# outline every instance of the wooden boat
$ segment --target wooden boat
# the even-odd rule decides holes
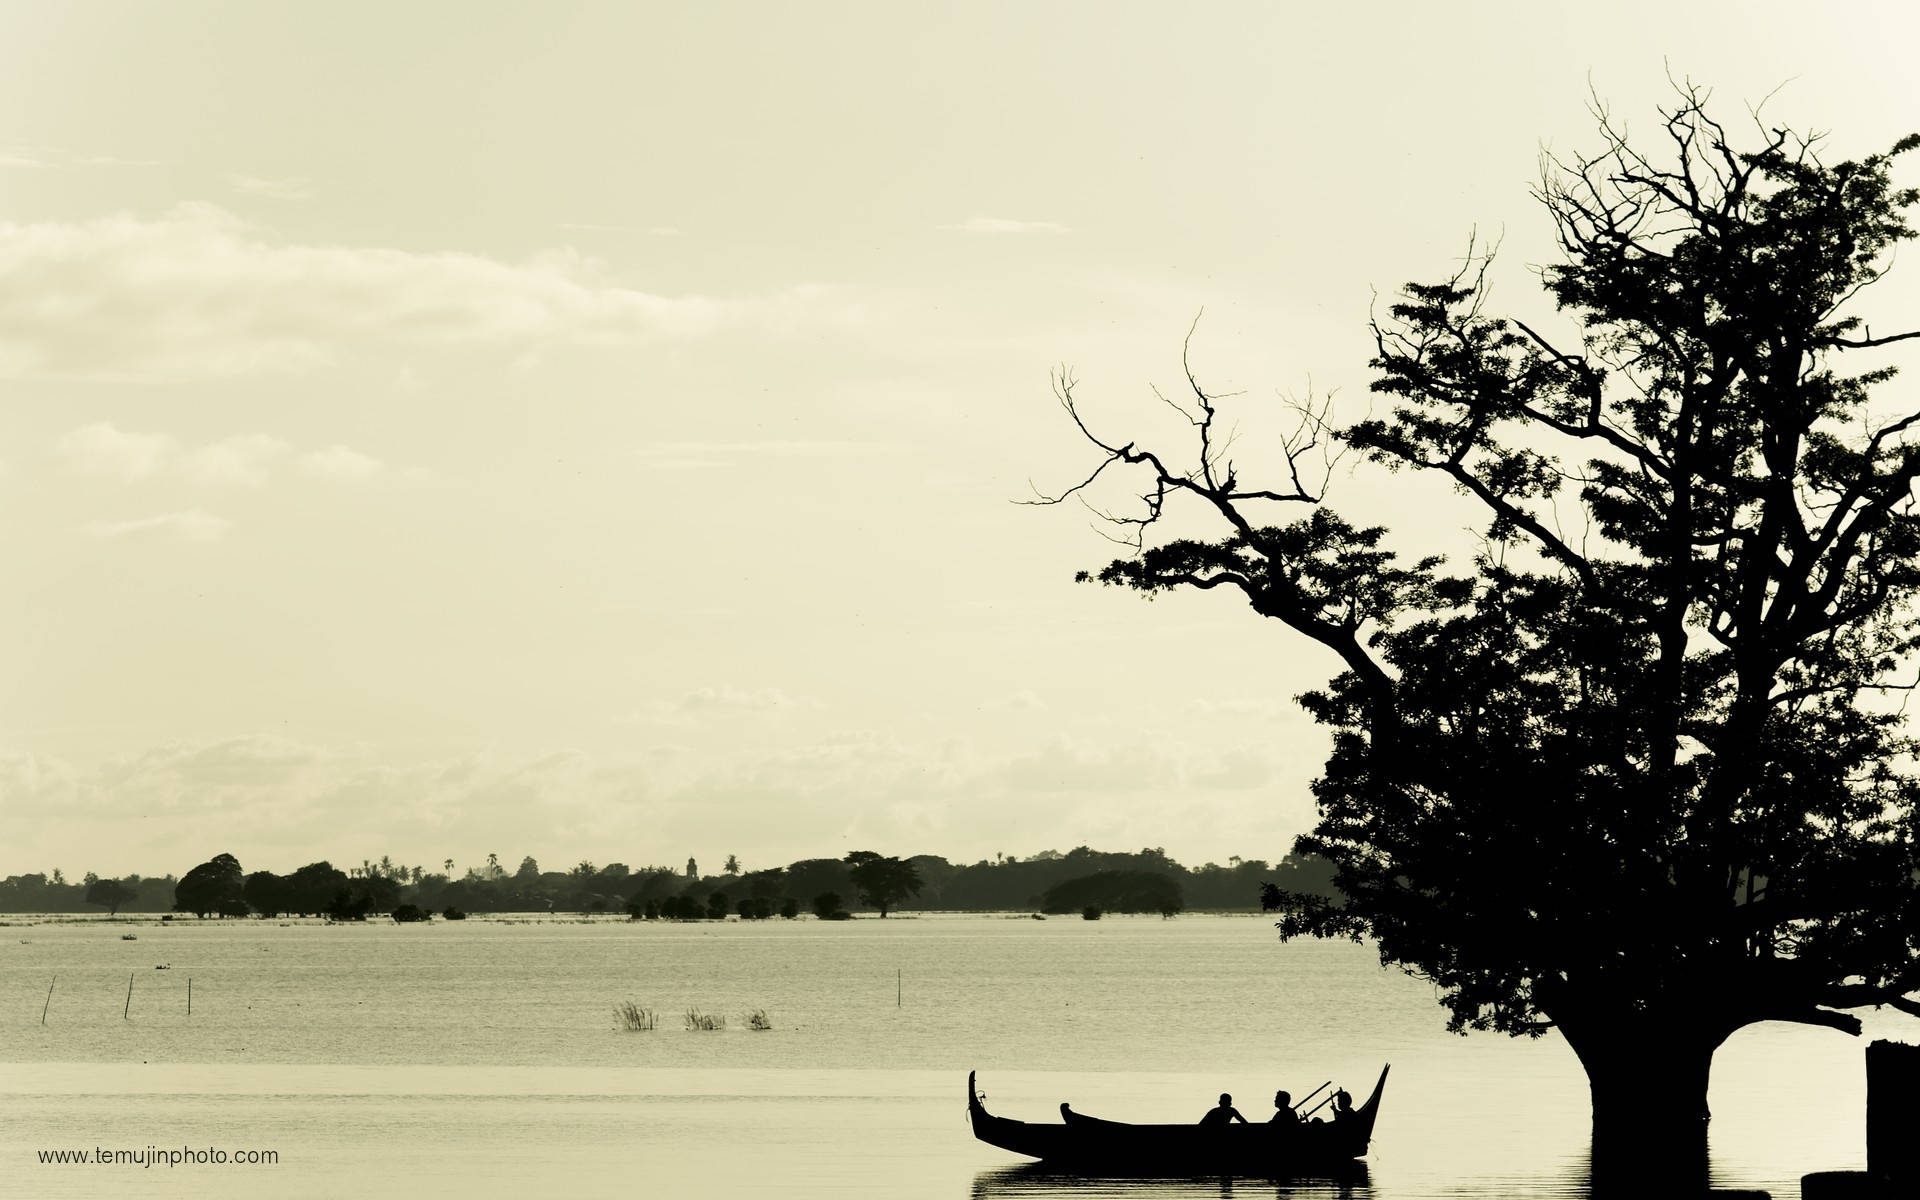
[[[1028,1122],[989,1114],[978,1095],[973,1071],[968,1075],[969,1118],[977,1140],[1042,1161],[1050,1167],[1104,1174],[1222,1175],[1233,1174],[1280,1178],[1335,1170],[1366,1154],[1390,1063],[1366,1101],[1338,1120],[1289,1125],[1276,1123],[1216,1125],[1180,1124],[1134,1124],[1105,1120],[1075,1112],[1063,1102],[1061,1123]]]

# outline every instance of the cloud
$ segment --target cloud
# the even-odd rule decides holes
[[[290,870],[317,857],[350,862],[385,852],[435,868],[446,855],[470,866],[496,850],[510,870],[527,853],[553,868],[585,857],[708,862],[736,852],[757,867],[866,847],[889,853],[937,853],[961,861],[992,854],[1009,828],[1028,846],[1125,848],[1162,844],[1183,861],[1283,846],[1313,819],[1305,781],[1287,774],[1287,760],[1195,751],[1174,739],[1158,749],[1116,730],[1077,744],[1058,739],[1009,756],[985,754],[967,738],[907,739],[861,730],[811,734],[802,741],[741,737],[731,729],[725,743],[658,754],[666,743],[632,745],[613,759],[552,747],[417,758],[392,746],[312,744],[273,734],[163,743],[127,753],[71,763],[0,739],[0,857],[0,874],[65,865],[70,872],[182,871],[218,851],[232,851],[250,869]],[[713,699],[767,704],[778,693],[717,690]],[[207,845],[208,829],[220,830],[220,844]]]
[[[1023,713],[1046,711],[1049,707],[1046,702],[1030,689],[1021,689],[1007,695],[993,698],[987,701],[984,706],[989,711],[1001,711]]]
[[[203,485],[256,487],[266,482],[275,466],[288,450],[286,442],[264,434],[248,434],[229,437],[194,450],[183,456],[178,465],[179,471],[192,481]]]
[[[237,434],[195,447],[184,447],[170,434],[125,431],[108,422],[97,422],[68,431],[55,442],[56,454],[76,473],[131,483],[166,475],[209,487],[258,487],[268,482],[294,449],[284,440],[262,433]],[[298,471],[309,477],[339,483],[363,483],[388,471],[384,461],[340,443],[298,455]]]
[[[213,205],[190,202],[157,217],[122,215],[75,223],[0,223],[0,375],[99,378],[188,378],[309,369],[338,360],[349,348],[371,345],[495,345],[514,353],[535,354],[552,346],[700,336],[746,323],[777,333],[861,316],[827,289],[806,286],[747,300],[658,295],[599,281],[594,263],[571,251],[550,252],[518,264],[464,252],[419,252],[382,247],[291,244]]]
[[[1163,789],[1178,780],[1174,765],[1163,755],[1143,745],[1077,745],[1058,738],[1038,750],[1013,757],[1000,765],[991,775],[993,782],[1017,792],[1061,793],[1092,792],[1111,794]]]
[[[557,228],[570,231],[633,234],[642,234],[653,237],[675,238],[685,236],[684,231],[674,226],[638,226],[614,224],[574,222],[564,222],[557,225]]]
[[[278,180],[239,174],[228,174],[228,182],[235,190],[246,194],[275,199],[297,201],[309,199],[312,195],[305,179]]]
[[[792,707],[795,702],[777,688],[747,690],[730,687],[703,687],[682,697],[676,707],[685,712],[721,712],[768,711]]]
[[[301,471],[311,477],[345,483],[365,482],[380,474],[385,465],[381,460],[340,444],[334,445],[302,455],[299,461]]]
[[[324,756],[317,748],[279,736],[243,736],[210,743],[170,744],[150,749],[133,758],[111,762],[102,772],[102,783],[117,787],[145,777],[164,776],[189,789],[284,786],[294,781],[304,769],[321,761]]]
[[[982,234],[1063,234],[1072,232],[1069,227],[1055,222],[1018,220],[985,216],[974,216],[963,222],[941,226],[941,229]]]
[[[0,169],[48,169],[144,167],[161,165],[153,161],[129,159],[111,155],[81,154],[52,147],[15,144],[0,146]]]
[[[172,457],[176,448],[174,440],[166,435],[122,431],[109,422],[96,422],[73,430],[58,439],[56,450],[72,469],[83,474],[114,478],[129,482],[149,477],[161,470]]]
[[[872,451],[873,443],[853,441],[810,440],[765,440],[748,442],[709,442],[693,441],[661,442],[638,448],[636,452],[643,469],[666,471],[718,469],[736,467],[749,460],[825,457]]]
[[[198,509],[194,509],[117,522],[94,522],[87,526],[87,533],[99,538],[112,539],[140,536],[165,536],[192,542],[212,542],[224,537],[231,527],[233,522]]]

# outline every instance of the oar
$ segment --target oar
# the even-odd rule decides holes
[[[1301,1119],[1305,1120],[1310,1117],[1321,1108],[1331,1102],[1337,1097],[1338,1093],[1330,1093],[1330,1094],[1313,1107],[1314,1108],[1301,1115]]]
[[[1330,1079],[1311,1092],[1301,1098],[1293,1104],[1293,1108],[1298,1111],[1299,1106],[1303,1104],[1324,1089],[1334,1082]],[[1331,1099],[1331,1095],[1327,1098]]]

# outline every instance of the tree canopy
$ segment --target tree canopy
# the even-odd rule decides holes
[[[896,857],[884,856],[872,851],[854,851],[845,856],[849,877],[859,892],[861,902],[879,910],[882,917],[886,917],[891,908],[920,891],[922,882],[914,865]]]
[[[1188,373],[1194,446],[1182,456],[1096,435],[1064,373],[1056,390],[1070,418],[1103,455],[1090,477],[1049,502],[1084,492],[1111,470],[1145,473],[1144,509],[1116,514],[1138,551],[1083,577],[1144,592],[1231,589],[1261,614],[1334,651],[1345,669],[1301,702],[1332,734],[1332,752],[1314,787],[1320,819],[1297,848],[1332,860],[1342,900],[1269,888],[1282,935],[1358,937],[1437,985],[1455,1028],[1563,1034],[1588,1068],[1595,1102],[1594,1181],[1605,1189],[1634,1154],[1705,1171],[1704,1096],[1712,1050],[1743,1025],[1778,1019],[1859,1031],[1852,1009],[1882,1004],[1920,1015],[1920,834],[1913,752],[1896,700],[1916,641],[1920,401],[1889,408],[1890,348],[1920,331],[1875,336],[1859,312],[1862,293],[1884,274],[1920,194],[1891,180],[1896,157],[1920,145],[1912,135],[1881,154],[1827,164],[1820,140],[1756,121],[1740,135],[1715,120],[1698,92],[1683,88],[1650,147],[1638,147],[1604,111],[1597,154],[1547,162],[1536,196],[1554,222],[1561,258],[1540,272],[1558,323],[1494,316],[1488,299],[1493,253],[1477,246],[1447,279],[1409,285],[1374,323],[1373,388],[1392,408],[1341,428],[1325,404],[1302,406],[1278,487],[1251,486],[1237,476],[1215,399]],[[1383,469],[1422,474],[1471,498],[1484,514],[1470,571],[1392,552],[1387,529],[1350,524],[1326,503],[1324,480],[1305,469],[1330,444]],[[1223,527],[1217,540],[1153,537],[1171,505],[1189,502]],[[1666,1120],[1640,1120],[1637,1089],[1658,1078],[1683,1098]],[[1285,523],[1268,514],[1289,505],[1309,512]]]
[[[226,915],[236,908],[242,916],[246,911],[243,899],[243,878],[240,864],[232,855],[222,853],[188,871],[175,886],[175,908],[203,917],[209,914]]]
[[[118,907],[138,897],[136,889],[116,879],[96,879],[88,883],[85,898],[87,903],[107,907],[110,916],[117,915]]]
[[[1048,889],[1042,897],[1042,912],[1057,914],[1092,908],[1107,912],[1176,914],[1184,908],[1182,891],[1177,881],[1160,872],[1109,870],[1067,880]]]

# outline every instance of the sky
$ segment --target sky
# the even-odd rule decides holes
[[[1678,76],[1709,86],[1731,122],[1765,98],[1769,121],[1829,132],[1832,157],[1867,155],[1920,126],[1909,58],[1920,24],[1910,5],[1693,4],[871,3],[6,3],[0,4],[0,872],[179,873],[221,851],[253,870],[379,858],[463,870],[486,859],[765,866],[865,849],[968,860],[1052,848],[1163,849],[1185,863],[1283,855],[1314,818],[1309,786],[1328,743],[1292,699],[1334,673],[1331,658],[1217,593],[1154,600],[1072,582],[1118,553],[1085,508],[1015,503],[1076,481],[1098,461],[1055,406],[1049,380],[1067,366],[1091,422],[1117,440],[1175,437],[1151,389],[1179,391],[1187,330],[1195,376],[1228,401],[1248,463],[1268,461],[1293,403],[1312,395],[1365,411],[1370,307],[1407,281],[1449,274],[1474,236],[1500,241],[1495,303],[1542,311],[1531,267],[1551,260],[1550,227],[1530,196],[1543,154],[1593,147],[1593,96],[1644,131]],[[1471,513],[1433,482],[1339,468],[1329,486],[1336,509],[1393,526],[1403,552],[1458,551]]]

